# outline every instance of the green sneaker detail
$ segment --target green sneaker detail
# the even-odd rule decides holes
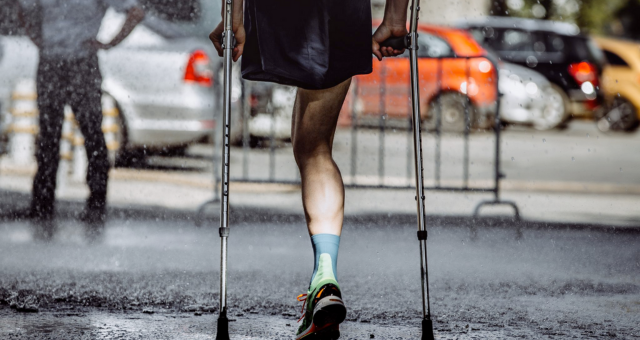
[[[343,321],[346,314],[346,309],[342,301],[340,289],[332,267],[332,261],[330,255],[325,253],[320,255],[318,269],[315,276],[312,281],[306,296],[305,300],[297,299],[300,301],[306,301],[306,309],[304,312],[303,319],[296,334],[296,339],[299,340],[305,338],[318,332],[325,332],[330,331],[339,333],[336,326]],[[314,317],[316,324],[319,320],[323,320],[320,325],[314,325]],[[337,313],[337,317],[331,317]]]
[[[310,285],[309,292],[311,292],[316,289],[325,284],[330,283],[335,284],[337,287],[338,285],[337,281],[334,275],[334,272],[332,264],[332,260],[329,254],[325,253],[320,255],[317,272]]]

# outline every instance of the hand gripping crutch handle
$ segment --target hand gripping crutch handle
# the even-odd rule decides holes
[[[399,37],[392,37],[387,39],[380,44],[381,47],[391,47],[395,49],[396,50],[401,50],[409,47],[410,46],[409,41],[409,35],[405,35],[407,36]]]

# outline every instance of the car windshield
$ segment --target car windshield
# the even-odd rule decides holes
[[[606,58],[603,52],[596,44],[592,39],[585,39],[588,50],[592,57],[598,64],[602,66],[606,63]]]
[[[487,49],[492,49],[506,59],[519,62],[531,55],[535,55],[538,60],[549,60],[553,62],[559,62],[564,59],[563,55],[568,55],[571,60],[582,60],[591,62],[601,66],[605,63],[605,58],[600,50],[591,39],[580,36],[568,36],[546,31],[528,31],[513,29],[492,29],[486,28],[471,28],[470,31],[473,37]]]
[[[428,33],[424,32],[420,32],[418,36],[418,45],[419,43],[418,56],[421,57],[428,57],[430,58],[447,57],[455,55],[452,49],[446,41],[438,37]]]
[[[422,31],[418,33],[418,43],[419,47],[418,52],[418,58],[434,58],[453,57],[455,54],[452,48],[446,41],[441,38],[426,32]],[[404,53],[400,56],[407,58],[409,58],[409,49],[406,49]]]

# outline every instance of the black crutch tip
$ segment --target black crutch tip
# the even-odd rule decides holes
[[[221,312],[221,313],[218,319],[217,325],[217,329],[216,340],[230,340],[228,327],[229,321],[226,315],[226,312]]]
[[[422,320],[422,340],[434,340],[434,336],[432,320],[430,319],[426,319],[426,318]]]

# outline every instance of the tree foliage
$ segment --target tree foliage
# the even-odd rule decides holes
[[[593,33],[612,33],[640,39],[640,0],[491,0],[489,14],[497,16],[508,16],[556,20],[576,23],[583,31]],[[545,9],[540,11],[540,7]]]
[[[609,25],[616,20],[615,15],[621,7],[627,4],[631,0],[581,0],[581,5],[579,10],[575,17],[575,21],[578,26],[585,31],[597,33],[602,33],[608,30]]]

